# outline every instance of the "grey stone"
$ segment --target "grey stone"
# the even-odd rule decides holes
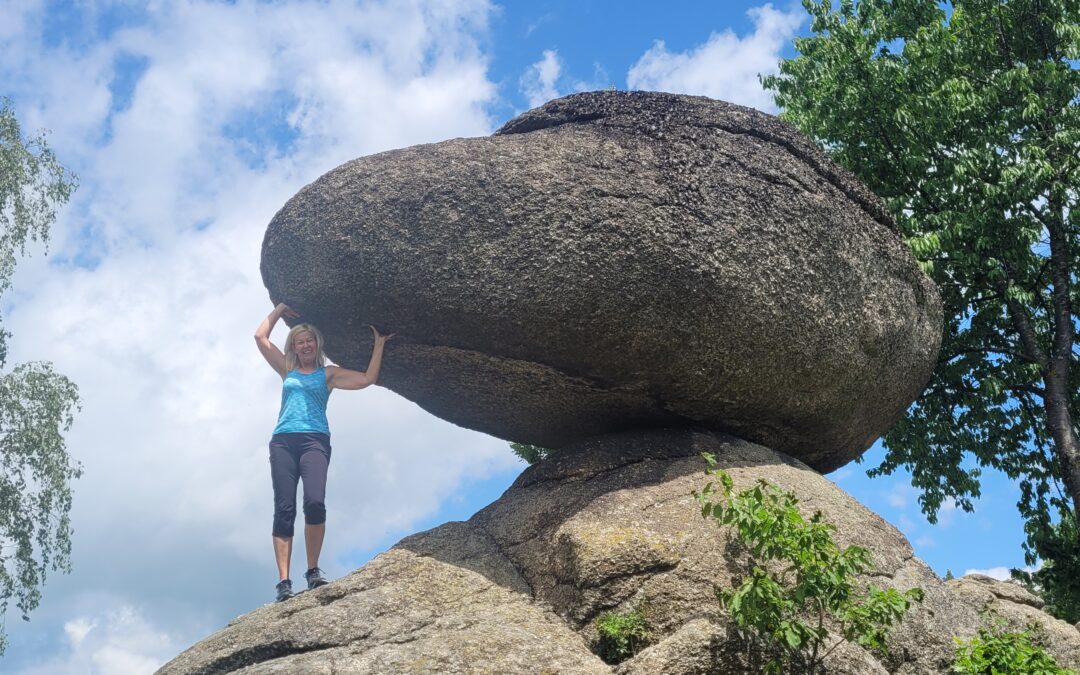
[[[647,427],[702,426],[738,435],[795,456],[824,473],[861,454],[919,395],[935,363],[942,325],[938,292],[917,266],[878,199],[787,124],[762,112],[706,98],[653,93],[595,92],[558,99],[516,118],[491,137],[452,140],[362,157],[333,170],[296,194],[271,221],[263,243],[262,274],[273,301],[286,301],[325,332],[330,357],[344,366],[363,369],[370,353],[369,323],[399,334],[388,346],[380,383],[444,419],[509,440],[556,448],[595,434]]]
[[[508,673],[607,673],[610,669],[589,651],[583,640],[553,614],[521,591],[521,582],[485,539],[458,522],[435,534],[431,541],[445,541],[447,555],[462,555],[462,564],[451,564],[401,548],[388,551],[350,575],[288,601],[259,608],[181,654],[158,671],[159,675],[237,673],[245,675],[415,673],[437,674],[482,673],[501,675]],[[468,564],[476,565],[483,573],[470,570]]]
[[[728,531],[704,520],[690,492],[705,485],[700,451],[712,452],[741,488],[763,479],[797,494],[807,515],[819,509],[836,528],[834,536],[841,546],[856,544],[870,549],[876,568],[863,582],[896,589],[922,588],[926,597],[892,634],[887,656],[844,643],[825,661],[825,673],[947,673],[955,653],[954,636],[967,640],[997,615],[1020,629],[1033,622],[1043,627],[1047,649],[1067,668],[1080,666],[1080,632],[1033,607],[1024,596],[981,580],[941,581],[913,552],[901,533],[801,462],[757,445],[712,432],[679,429],[610,435],[570,447],[526,471],[502,497],[465,523],[451,523],[407,538],[350,576],[283,604],[260,608],[186,651],[159,671],[163,675],[206,673],[611,673],[625,675],[757,672],[761,664],[735,639],[715,598],[714,584],[729,588],[747,564]],[[615,668],[602,663],[589,649],[598,637],[593,620],[605,610],[644,607],[652,633],[649,647]]]
[[[1075,669],[1080,662],[1080,633],[1074,625],[1051,617],[1041,610],[1044,602],[1016,583],[1000,581],[983,575],[967,575],[947,582],[949,587],[967,603],[977,608],[988,620],[989,626],[999,622],[1004,630],[1021,632],[1033,625],[1037,626],[1036,641],[1056,657],[1060,664],[1068,664]]]
[[[765,659],[759,654],[749,653],[739,645],[739,639],[732,635],[728,626],[714,623],[706,619],[694,619],[683,625],[673,634],[643,651],[634,658],[615,669],[615,675],[725,675],[762,672]],[[866,651],[845,643],[832,642],[825,648],[828,653],[818,673],[825,675],[887,675],[887,671]]]
[[[1010,581],[1002,581],[986,575],[973,573],[956,580],[952,587],[959,589],[971,589],[980,588],[990,593],[998,599],[1007,601],[1017,604],[1030,606],[1036,609],[1042,609],[1045,604],[1043,600],[1017,583]]]

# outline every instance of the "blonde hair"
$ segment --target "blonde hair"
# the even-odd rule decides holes
[[[322,334],[317,328],[310,324],[305,323],[294,326],[290,331],[285,342],[285,347],[286,373],[298,369],[300,365],[299,360],[295,352],[294,344],[296,336],[300,333],[305,331],[309,332],[314,336],[316,343],[316,363],[317,367],[325,367],[324,340]]]

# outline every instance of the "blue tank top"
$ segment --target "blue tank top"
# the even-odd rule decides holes
[[[327,385],[325,369],[321,367],[308,375],[296,370],[289,371],[283,382],[281,404],[278,422],[273,433],[323,433],[329,435],[329,430],[326,414],[326,407],[330,391]]]

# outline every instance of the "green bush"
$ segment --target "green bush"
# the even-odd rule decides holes
[[[982,628],[977,636],[966,642],[957,639],[958,650],[951,672],[960,675],[1076,675],[1075,671],[1064,669],[1041,647],[1033,643],[1037,636],[1035,626],[1023,632],[1005,632],[999,627],[994,629]]]
[[[731,590],[717,589],[717,599],[744,635],[761,643],[772,657],[765,669],[771,672],[816,672],[827,655],[822,649],[829,636],[828,621],[838,624],[841,640],[853,642],[865,648],[885,650],[889,628],[900,621],[913,603],[922,600],[922,589],[915,588],[902,593],[894,589],[883,590],[872,586],[863,593],[856,586],[857,576],[873,569],[868,550],[854,545],[841,550],[831,537],[834,527],[825,521],[819,511],[806,521],[797,508],[798,498],[764,481],[735,495],[731,476],[717,468],[714,455],[703,454],[710,467],[705,473],[718,479],[708,483],[702,491],[693,493],[700,505],[702,516],[714,520],[718,526],[731,526],[750,559],[749,571]]]
[[[600,636],[597,646],[597,653],[607,663],[616,664],[634,656],[647,642],[649,636],[644,607],[639,606],[627,612],[604,612],[595,620],[594,624]]]

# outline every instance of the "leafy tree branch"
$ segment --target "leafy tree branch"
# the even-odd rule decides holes
[[[78,387],[45,361],[20,364],[0,377],[0,617],[4,617],[12,598],[24,621],[39,604],[48,570],[70,571],[71,531],[69,515],[72,503],[70,482],[81,475],[81,467],[68,456],[63,436],[70,428],[79,405]],[[23,255],[27,241],[48,241],[49,230],[56,217],[57,209],[67,201],[77,185],[77,179],[60,164],[48,146],[43,134],[26,140],[22,135],[10,100],[0,98],[0,294],[10,288],[18,253]],[[0,368],[6,365],[8,332],[0,326]],[[0,623],[0,655],[5,649],[6,639]]]

